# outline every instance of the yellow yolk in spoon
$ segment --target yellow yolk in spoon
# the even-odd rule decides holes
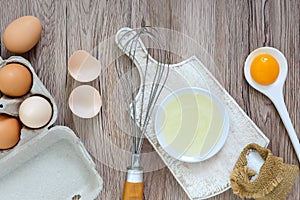
[[[278,77],[280,69],[277,60],[272,56],[268,54],[261,54],[254,58],[253,62],[251,64],[250,71],[251,75],[255,82],[262,85],[269,85],[275,82]]]

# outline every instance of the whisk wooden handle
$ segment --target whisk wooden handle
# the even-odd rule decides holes
[[[128,182],[126,181],[124,185],[123,198],[121,199],[126,200],[143,200],[143,192],[144,184],[143,182],[139,183],[134,183]]]
[[[143,191],[144,187],[143,178],[143,170],[140,168],[128,168],[127,173],[126,181],[124,185],[123,196],[122,200],[143,200]]]

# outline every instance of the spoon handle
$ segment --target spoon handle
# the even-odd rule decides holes
[[[298,158],[299,163],[300,161],[300,145],[299,140],[296,133],[288,113],[286,105],[284,101],[283,95],[280,95],[280,97],[278,96],[275,98],[270,98],[274,104],[282,120],[287,131],[294,148]]]

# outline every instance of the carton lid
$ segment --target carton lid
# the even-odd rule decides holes
[[[80,200],[88,200],[95,199],[101,190],[103,185],[103,181],[97,172],[94,163],[81,142],[75,135],[72,130],[66,127],[57,126],[49,130],[46,130],[38,135],[28,142],[13,151],[4,158],[0,160],[0,189],[1,199],[28,200],[37,199],[41,200],[64,199],[72,200],[74,196],[80,196]]]

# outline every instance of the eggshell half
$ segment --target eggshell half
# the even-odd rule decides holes
[[[81,118],[91,118],[96,116],[100,111],[102,104],[102,102],[101,97],[99,93],[94,87],[87,85],[81,85],[73,90],[70,95],[69,100],[69,106],[72,112],[77,116]]]
[[[82,50],[78,50],[73,53],[73,54],[69,59],[68,66],[68,70],[71,76],[76,80],[80,82],[89,82],[94,80],[99,76],[101,69],[101,65],[99,61],[94,57],[92,56],[87,52]]]
[[[42,29],[42,25],[39,19],[33,16],[24,16],[15,20],[8,25],[3,34],[3,41],[6,48],[10,51],[16,53],[24,53],[28,51],[34,47],[38,42],[41,36]]]

